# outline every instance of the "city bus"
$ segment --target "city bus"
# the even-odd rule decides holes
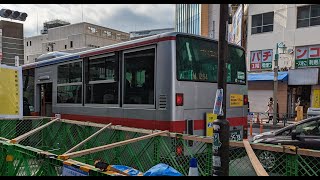
[[[46,116],[53,116],[60,113],[61,118],[82,121],[87,121],[99,123],[111,123],[115,125],[148,129],[168,130],[172,132],[206,136],[206,113],[213,113],[213,107],[217,86],[218,48],[218,41],[197,35],[175,32],[170,32],[128,41],[45,60],[29,64],[23,65],[24,87],[24,95],[29,101],[34,110],[33,115]],[[227,78],[227,100],[226,104],[227,112],[227,119],[230,125],[230,131],[237,133],[237,139],[241,140],[247,136],[248,93],[246,71],[245,52],[243,48],[229,43],[228,47]]]

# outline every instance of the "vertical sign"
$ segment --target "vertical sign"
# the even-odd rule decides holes
[[[22,89],[22,67],[2,66],[0,64],[0,119],[12,118],[16,119],[17,118],[22,119],[23,117],[23,112]]]
[[[251,51],[250,54],[250,69],[253,70],[260,70],[261,68],[261,51]]]
[[[213,123],[216,119],[217,121],[217,114],[209,113],[207,113],[206,116],[206,136],[208,136],[212,137],[213,135]]]
[[[217,89],[216,94],[214,106],[213,111],[214,114],[223,115],[224,112],[222,110],[222,103],[224,103],[223,100],[223,89]]]
[[[16,67],[19,66],[19,56],[15,56],[15,65]]]
[[[319,89],[315,89],[314,91],[313,89],[312,103],[312,107],[315,108],[320,108],[320,90]]]
[[[233,20],[233,24],[234,24],[233,28],[234,34],[234,43],[241,46],[241,31],[242,15],[242,5],[240,5],[234,15]]]

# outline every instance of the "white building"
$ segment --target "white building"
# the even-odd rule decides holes
[[[174,31],[174,28],[164,28],[160,29],[150,29],[146,30],[134,31],[130,32],[130,40],[141,38],[154,35],[163,33],[170,32]]]
[[[320,56],[320,5],[302,4],[250,4],[248,11],[247,58],[248,71],[261,73],[267,71],[273,71],[274,65],[274,55],[276,51],[276,43],[283,42],[287,48],[284,54],[280,54],[278,63],[281,70],[283,68],[288,69],[288,82],[279,82],[278,97],[279,101],[280,111],[285,112],[294,113],[295,103],[300,96],[305,113],[308,107],[320,107],[320,95],[319,76]],[[249,93],[250,107],[252,111],[258,111],[262,112],[266,109],[266,105],[269,97],[273,95],[273,80],[269,81],[249,82]]]
[[[71,53],[99,47],[117,43],[129,40],[129,33],[124,32],[100,26],[89,23],[83,22],[79,23],[50,28],[43,30],[43,34],[38,36],[28,37],[24,39],[24,44],[25,52],[24,56],[25,64],[31,63],[36,61],[36,58],[43,54],[45,54],[49,52],[58,51]]]

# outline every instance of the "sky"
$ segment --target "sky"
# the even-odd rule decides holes
[[[25,22],[12,20],[15,22],[24,23],[24,36],[27,37],[39,35],[41,30],[44,22],[56,19],[64,20],[72,24],[82,22],[86,22],[126,32],[149,29],[168,28],[174,28],[174,4],[0,4],[0,9],[9,9],[27,13],[28,16]],[[0,20],[12,21],[10,19],[0,17]]]

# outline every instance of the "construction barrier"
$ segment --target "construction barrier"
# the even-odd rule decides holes
[[[94,166],[95,161],[100,160],[104,161],[107,165],[121,165],[128,166],[143,172],[160,163],[164,163],[169,165],[184,175],[188,176],[189,164],[190,159],[196,157],[198,164],[199,176],[211,176],[212,168],[212,138],[200,136],[193,136],[175,133],[170,133],[166,131],[157,131],[102,124],[65,120],[53,120],[46,118],[36,118],[25,120],[0,120],[0,176],[40,176],[44,175],[51,176],[60,176],[64,174],[75,175],[103,176],[108,175],[113,176],[122,174],[109,170],[102,171]],[[276,176],[320,175],[319,167],[320,159],[320,152],[316,151],[294,148],[296,147],[288,146],[257,144],[250,144],[255,154],[269,176],[277,175]],[[247,153],[243,142],[230,141],[230,158],[229,175],[234,176],[256,176],[257,173]]]

